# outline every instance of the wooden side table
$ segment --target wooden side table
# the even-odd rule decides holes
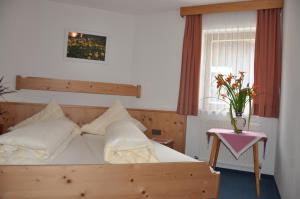
[[[154,137],[150,139],[154,141],[155,141],[161,144],[173,149],[174,147],[174,141],[172,139],[166,138]]]
[[[253,151],[254,169],[256,184],[256,192],[257,196],[260,196],[260,176],[259,157],[259,142],[262,141],[266,142],[267,140],[267,138],[266,137],[262,137],[256,142],[252,145]],[[207,132],[207,136],[211,136],[213,137],[213,141],[211,151],[209,162],[210,165],[214,168],[215,168],[217,161],[220,147],[220,143],[223,142],[218,136],[216,133],[217,132]]]

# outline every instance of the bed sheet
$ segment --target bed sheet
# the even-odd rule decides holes
[[[108,164],[104,159],[104,144],[105,146],[104,136],[95,135],[89,134],[84,134],[83,136],[79,135],[73,138],[73,139],[65,150],[53,160],[49,164],[63,165],[72,164]],[[160,162],[200,162],[188,156],[156,142],[152,141],[156,155]]]
[[[99,163],[96,158],[91,151],[89,147],[85,141],[83,136],[79,135],[76,135],[72,140],[66,148],[65,150],[49,163],[50,164],[60,165],[75,164],[99,164]]]
[[[198,162],[198,161],[186,155],[179,152],[168,147],[158,143],[159,142],[152,141],[156,155],[160,162]],[[95,135],[89,134],[84,134],[83,136],[90,149],[99,162],[105,163],[103,155],[104,147],[104,136]]]

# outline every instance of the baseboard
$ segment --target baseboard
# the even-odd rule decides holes
[[[253,172],[254,171],[253,164],[237,164],[233,163],[223,162],[221,160],[219,161],[218,161],[216,166],[222,168],[224,168],[234,170],[249,172]],[[275,174],[269,171],[267,171],[261,170],[261,173],[266,175],[270,175],[272,176]],[[204,160],[208,158],[201,158],[200,156],[199,160]]]
[[[222,162],[218,162],[217,165],[217,167],[229,169],[234,170],[236,170],[248,172],[253,172],[253,165],[247,165],[235,164]]]

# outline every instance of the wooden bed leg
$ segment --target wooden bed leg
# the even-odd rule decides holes
[[[215,168],[217,162],[219,151],[221,141],[220,140],[217,136],[214,136],[213,138],[213,142],[211,151],[209,163],[211,167]]]
[[[253,146],[253,152],[254,168],[255,175],[256,185],[256,193],[259,198],[260,194],[260,175],[259,164],[258,149],[258,143],[255,143]]]

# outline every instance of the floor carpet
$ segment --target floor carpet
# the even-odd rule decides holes
[[[257,199],[256,195],[255,182],[255,178],[254,173],[226,169],[220,168],[215,169],[221,172],[221,184],[220,188],[219,199]],[[277,188],[274,177],[269,175],[261,175],[261,195],[258,199],[281,199],[280,195]]]

